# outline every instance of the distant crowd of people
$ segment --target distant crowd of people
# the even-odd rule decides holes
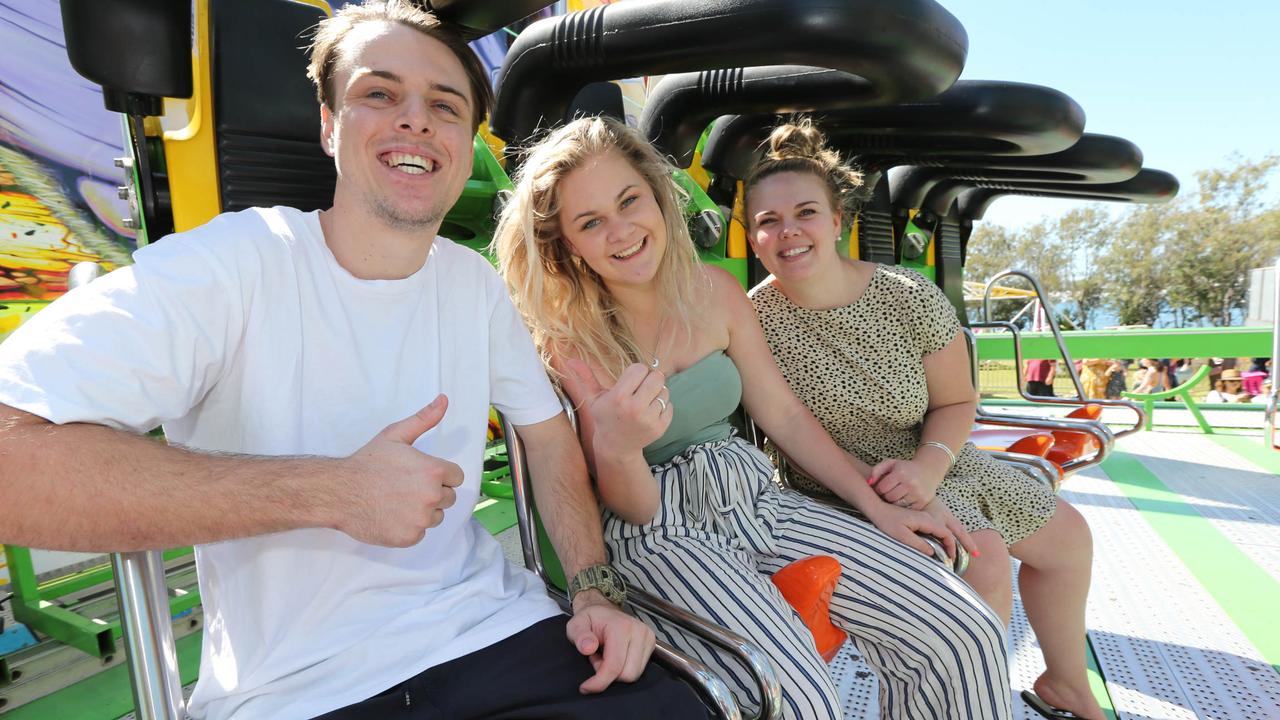
[[[1270,393],[1270,358],[1212,358],[1205,360],[1186,358],[1161,359],[1143,358],[1138,361],[1139,368],[1134,378],[1132,393],[1159,393],[1186,384],[1202,364],[1208,364],[1211,389],[1203,400],[1209,403],[1238,403],[1265,402]],[[1086,397],[1097,399],[1118,399],[1128,388],[1129,370],[1133,360],[1090,358],[1075,363]],[[1054,397],[1053,385],[1058,364],[1056,360],[1030,360],[1025,363],[1024,372],[1028,395]]]

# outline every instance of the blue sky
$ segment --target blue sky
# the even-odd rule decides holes
[[[1231,0],[1221,3],[1186,0],[1074,0],[1047,2],[1040,0],[938,0],[966,26],[970,49],[962,78],[1021,81],[1050,86],[1071,95],[1086,110],[1086,131],[1122,136],[1138,144],[1144,152],[1145,166],[1169,171],[1178,177],[1184,193],[1195,191],[1195,170],[1229,165],[1232,151],[1254,161],[1280,149],[1280,3],[1273,0]],[[1046,216],[1055,217],[1080,204],[1061,200],[1006,197],[994,203],[984,220],[1016,228]],[[1271,181],[1271,197],[1280,196],[1280,177]]]

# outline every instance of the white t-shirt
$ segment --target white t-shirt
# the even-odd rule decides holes
[[[348,456],[387,425],[409,416],[444,391],[450,403],[443,421],[414,444],[417,449],[460,465],[466,478],[443,522],[413,548],[395,549],[363,544],[336,530],[306,529],[198,546],[196,556],[206,621],[199,682],[189,704],[195,718],[308,718],[367,698],[432,666],[486,647],[559,612],[535,576],[506,562],[499,546],[470,515],[478,498],[488,407],[492,402],[516,425],[538,423],[561,412],[529,337],[498,275],[479,254],[438,237],[423,268],[404,280],[360,280],[343,270],[325,244],[317,214],[276,207],[222,215],[201,228],[173,236],[136,253],[136,263],[68,294],[38,314],[0,346],[0,401],[58,423],[93,422],[141,432],[162,424],[169,441],[198,449],[262,455]]]

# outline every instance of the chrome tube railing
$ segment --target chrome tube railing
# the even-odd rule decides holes
[[[137,720],[179,720],[184,717],[184,700],[168,603],[163,558],[160,550],[111,554],[111,559],[119,605],[122,636],[126,652]]]
[[[1026,473],[1039,482],[1046,485],[1050,490],[1056,491],[1060,476],[1057,468],[1053,462],[1043,457],[1028,454],[1003,451],[987,451],[991,456],[1003,462],[1013,465],[1018,469]]]
[[[1099,444],[1099,450],[1091,456],[1072,460],[1062,465],[1063,472],[1071,472],[1100,463],[1114,449],[1114,441],[1119,436],[1101,421],[1078,418],[1050,418],[991,412],[978,403],[975,415],[975,422],[988,425],[1031,428],[1051,431],[1081,432],[1091,435]],[[1015,376],[1020,394],[1022,390],[1020,337],[1018,328],[1010,323],[1000,322],[975,323],[971,326],[1006,330],[1012,334],[1014,344]],[[973,385],[976,391],[979,385],[978,376],[978,359],[976,337],[970,327],[963,330],[969,352]],[[1124,403],[1137,414],[1137,423],[1134,428],[1140,427],[1145,418],[1145,412],[1135,404]],[[1058,479],[1056,470],[1048,475],[1050,487],[1056,487]],[[1076,405],[1075,400],[1058,403]],[[1045,400],[1061,400],[1053,397]],[[1046,459],[1041,458],[1044,462],[1053,464]],[[1121,434],[1134,431],[1130,429]],[[1011,455],[1022,454],[1005,453]]]
[[[995,321],[971,323],[969,328],[996,329],[1011,333],[1014,351],[1014,364],[1015,382],[1020,396],[1024,399],[1037,404],[1074,406],[1078,407],[1091,404],[1106,407],[1116,407],[1129,410],[1134,413],[1135,419],[1132,425],[1117,432],[1111,431],[1117,439],[1139,431],[1143,426],[1146,416],[1144,409],[1138,404],[1125,400],[1103,399],[1089,399],[1081,392],[1078,398],[1064,398],[1029,395],[1026,391],[1022,372],[1023,362],[1021,348],[1021,332],[1017,326],[1007,322]],[[977,387],[978,363],[976,339],[970,331],[966,336],[971,345],[972,370],[976,391]],[[1078,376],[1075,372],[1074,364],[1066,350],[1064,343],[1060,343],[1060,350],[1064,353],[1064,360],[1074,381],[1078,384]],[[979,405],[978,416],[992,415]],[[1065,421],[1086,422],[1075,418],[1060,418]]]
[[[1137,421],[1130,427],[1115,433],[1116,437],[1122,437],[1139,431],[1145,421],[1145,413],[1137,404],[1129,401],[1110,399],[1092,399],[1087,397],[1062,333],[1057,322],[1057,315],[1048,295],[1034,276],[1022,270],[1007,269],[990,278],[984,288],[982,307],[982,323],[973,323],[970,327],[999,327],[1009,329],[1014,333],[1015,363],[1015,375],[1019,394],[1025,399],[1034,403],[1073,405],[1092,404],[1108,407],[1128,408],[1136,415]],[[998,281],[1007,277],[1021,277],[1030,283],[1047,317],[1049,327],[1077,395],[1077,399],[1034,396],[1028,394],[1022,381],[1022,364],[1020,348],[1020,337],[1016,327],[1008,323],[992,322],[990,310],[991,293]]]

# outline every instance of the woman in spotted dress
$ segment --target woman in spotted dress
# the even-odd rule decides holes
[[[792,388],[836,441],[867,470],[868,481],[882,498],[908,508],[922,508],[936,496],[964,523],[980,547],[965,577],[1008,624],[1013,607],[1009,555],[1022,560],[1019,579],[1022,602],[1040,643],[1047,668],[1024,698],[1043,713],[1057,707],[1091,719],[1103,715],[1089,688],[1085,666],[1085,605],[1090,583],[1092,544],[1089,528],[1080,513],[1027,476],[985,454],[966,441],[977,410],[966,349],[954,309],[935,284],[911,270],[842,258],[835,249],[847,200],[862,180],[825,146],[821,133],[807,121],[776,128],[770,139],[770,151],[745,184],[745,214],[751,247],[773,276],[752,291],[752,298],[774,357]],[[822,486],[799,478],[801,489],[823,493]]]

